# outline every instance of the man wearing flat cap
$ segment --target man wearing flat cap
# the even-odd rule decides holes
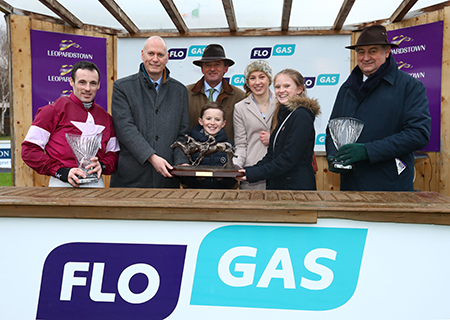
[[[326,146],[329,171],[341,174],[341,191],[413,191],[414,165],[414,151],[424,148],[429,142],[431,126],[431,121],[425,87],[422,83],[399,69],[391,53],[391,47],[398,47],[396,43],[389,43],[385,26],[373,25],[363,29],[356,45],[345,47],[356,51],[357,64],[339,91],[329,120],[341,117],[351,117],[361,120],[365,125],[356,143],[346,144],[337,150],[327,127]],[[342,161],[344,166],[351,165],[352,169],[338,169],[332,164],[333,160]]]
[[[187,86],[189,98],[189,111],[190,125],[191,129],[197,124],[201,109],[206,103],[215,101],[221,104],[224,108],[226,116],[225,120],[227,124],[224,128],[229,140],[234,141],[233,113],[235,104],[240,101],[245,97],[245,93],[240,89],[230,84],[223,78],[229,67],[234,65],[234,61],[230,59],[226,58],[224,48],[218,44],[209,44],[204,51],[201,60],[192,61],[195,65],[200,67],[204,76],[196,83]]]

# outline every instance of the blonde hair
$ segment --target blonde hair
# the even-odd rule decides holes
[[[290,77],[298,87],[300,87],[304,90],[298,95],[302,97],[306,96],[306,89],[304,83],[304,78],[300,72],[296,70],[288,68],[277,73],[275,77],[274,78],[274,85],[276,82],[276,80],[279,75],[285,75]],[[278,100],[276,106],[272,120],[272,127],[271,131],[273,131],[276,127],[278,123],[277,117],[281,104]]]

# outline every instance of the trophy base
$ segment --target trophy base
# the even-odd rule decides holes
[[[175,176],[201,177],[229,178],[233,178],[237,177],[244,176],[244,173],[240,172],[235,168],[230,169],[222,167],[216,166],[196,166],[189,165],[185,166],[175,166],[173,170],[170,171],[171,174]]]
[[[344,165],[342,161],[338,161],[334,160],[333,162],[332,160],[332,164],[335,169],[338,169],[349,170],[353,169],[353,166],[351,165]]]
[[[93,183],[97,183],[99,182],[99,178],[98,180],[97,176],[87,176],[86,178],[82,178],[79,176],[77,176],[80,182],[78,183],[80,184]]]

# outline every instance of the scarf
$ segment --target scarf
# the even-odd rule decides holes
[[[346,82],[350,89],[355,95],[358,101],[362,101],[372,90],[379,85],[385,75],[391,72],[397,65],[391,53],[385,63],[379,67],[377,71],[369,76],[365,82],[362,81],[363,77],[363,74],[361,70],[358,66],[355,67]]]

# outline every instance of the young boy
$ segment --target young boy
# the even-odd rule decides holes
[[[226,124],[225,116],[225,111],[222,105],[216,102],[210,102],[202,107],[198,121],[199,123],[192,130],[190,134],[191,137],[200,142],[206,142],[210,136],[213,136],[217,142],[226,142],[231,143],[228,138],[224,128]],[[232,178],[204,178],[190,177],[188,178],[182,178],[181,182],[191,188],[214,189],[223,189],[235,187],[237,186],[237,181]],[[213,154],[206,156],[201,160],[200,165],[209,166],[224,166],[227,161],[227,156],[225,152],[220,151]],[[194,162],[197,159],[200,153],[197,153],[191,156]]]

